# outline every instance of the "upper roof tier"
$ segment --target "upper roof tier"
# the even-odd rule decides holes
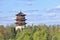
[[[17,15],[16,13],[16,16],[27,16],[20,11]]]

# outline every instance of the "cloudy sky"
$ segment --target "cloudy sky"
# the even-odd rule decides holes
[[[3,24],[3,25],[14,24],[15,22],[15,18],[16,16],[15,15],[21,11],[26,14],[26,16],[27,22],[26,20],[27,24],[44,24],[51,25],[56,24],[60,24],[60,0],[0,0],[0,25]]]

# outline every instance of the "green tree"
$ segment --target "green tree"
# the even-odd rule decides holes
[[[41,31],[36,31],[33,36],[33,40],[47,40],[47,32],[43,30]]]
[[[19,31],[21,32],[16,35],[19,35],[15,38],[18,40],[31,40],[31,32],[27,29],[23,29],[25,30]]]
[[[2,33],[0,33],[0,40],[4,40],[4,37]]]

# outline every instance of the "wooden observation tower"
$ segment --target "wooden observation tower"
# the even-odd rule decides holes
[[[16,14],[16,24],[15,22],[16,26],[16,30],[19,29],[24,28],[26,25],[25,20],[26,22],[25,16],[27,16],[20,11],[20,13]]]

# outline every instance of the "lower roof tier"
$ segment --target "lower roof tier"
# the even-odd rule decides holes
[[[14,24],[28,24],[26,23],[17,23],[17,22]]]

